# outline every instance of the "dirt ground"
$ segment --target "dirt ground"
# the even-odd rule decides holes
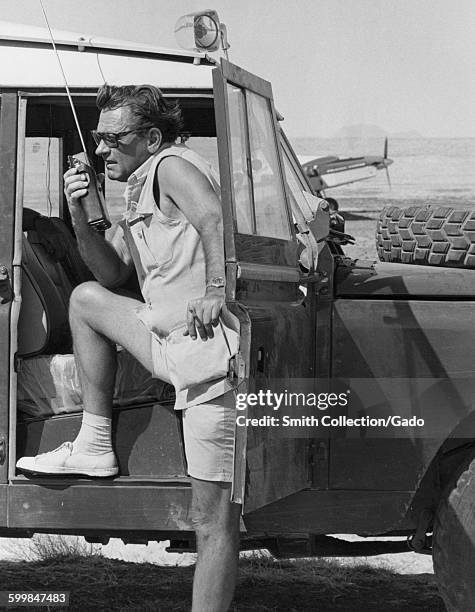
[[[115,541],[103,548],[88,545],[74,539],[54,538],[50,541],[44,536],[36,536],[34,541],[0,541],[0,549],[13,545],[17,560],[0,560],[0,590],[12,591],[66,591],[70,593],[70,604],[68,608],[53,608],[57,610],[87,612],[91,611],[144,612],[182,612],[190,610],[194,555],[167,556],[162,545],[138,546],[124,546]],[[239,577],[234,599],[230,608],[231,612],[382,612],[410,612],[414,611],[443,612],[444,607],[438,593],[434,577],[430,570],[409,561],[411,553],[390,556],[399,558],[401,564],[393,568],[390,559],[378,558],[276,560],[263,552],[244,555],[240,560]],[[28,608],[39,612],[40,608]]]

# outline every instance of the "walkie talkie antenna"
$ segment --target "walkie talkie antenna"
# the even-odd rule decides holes
[[[71,95],[66,77],[61,60],[58,53],[54,39],[47,16],[42,0],[39,0],[45,20],[50,36],[53,48],[57,58],[58,62],[63,78],[67,94],[80,139],[82,148],[85,154],[87,154],[86,149],[85,142],[81,130],[75,108]]]

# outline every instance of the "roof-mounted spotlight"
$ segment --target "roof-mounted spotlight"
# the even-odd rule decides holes
[[[213,52],[222,49],[227,57],[227,50],[230,46],[227,40],[227,33],[225,24],[221,23],[218,15],[215,10],[211,9],[188,14],[183,16],[178,19],[175,25],[175,37],[178,45],[184,49],[203,52]]]

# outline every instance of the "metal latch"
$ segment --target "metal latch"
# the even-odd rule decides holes
[[[238,382],[242,381],[245,377],[246,366],[245,361],[240,352],[239,352],[230,359],[228,377],[232,380],[237,379]]]

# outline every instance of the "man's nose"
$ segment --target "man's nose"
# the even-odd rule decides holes
[[[106,155],[110,152],[110,148],[106,145],[104,141],[101,139],[94,153],[98,156],[102,156]]]

